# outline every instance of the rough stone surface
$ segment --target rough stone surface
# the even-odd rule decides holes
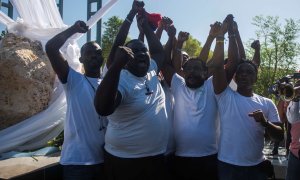
[[[44,52],[39,41],[32,41],[26,38],[17,36],[8,32],[2,40],[0,44],[0,130],[4,129],[10,126],[20,122],[47,108],[51,93],[53,90],[53,86],[55,75],[47,56]]]

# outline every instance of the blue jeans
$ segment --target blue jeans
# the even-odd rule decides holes
[[[265,180],[267,179],[267,175],[255,166],[239,166],[230,164],[220,161],[218,161],[218,168],[219,180]]]
[[[299,159],[294,155],[290,152],[289,154],[288,163],[286,178],[286,180],[299,180],[300,178],[300,159]]]
[[[102,164],[99,164],[95,165],[63,165],[63,179],[66,180],[103,180],[104,178],[104,165]]]

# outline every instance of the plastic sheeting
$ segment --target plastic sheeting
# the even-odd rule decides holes
[[[36,149],[46,145],[48,141],[59,135],[62,131],[66,112],[66,101],[62,86],[56,77],[51,100],[47,109],[15,125],[0,131],[0,153],[18,149],[19,151]],[[0,11],[0,23],[4,24],[9,32],[26,37],[33,40],[38,40],[42,42],[43,47],[48,40],[58,33],[66,29],[68,27],[63,22],[57,8],[55,0],[10,0],[13,5],[17,10],[20,16],[16,21],[13,20]],[[80,64],[78,60],[80,54],[80,50],[76,42],[81,36],[77,35],[65,43],[61,49],[63,56],[67,59],[70,66],[75,69],[80,69]],[[90,28],[106,14],[109,10],[118,0],[109,0],[107,4],[102,7],[87,23]]]

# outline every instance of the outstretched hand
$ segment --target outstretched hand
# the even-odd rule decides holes
[[[260,123],[264,126],[266,125],[267,121],[262,111],[263,110],[258,109],[260,110],[257,110],[253,112],[248,114],[249,116],[254,118],[256,122]]]
[[[78,33],[86,33],[88,30],[89,29],[85,22],[81,21],[76,21],[73,26],[72,26],[74,30]]]

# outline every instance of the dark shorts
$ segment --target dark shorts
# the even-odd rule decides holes
[[[104,153],[105,165],[105,172],[108,180],[165,180],[166,178],[166,172],[164,162],[164,156],[162,155],[138,158],[122,158],[114,156],[105,151]]]
[[[214,180],[218,179],[217,164],[217,154],[201,157],[185,157],[175,156],[175,176],[177,180],[199,180],[203,179],[208,180]]]
[[[96,165],[62,165],[63,169],[63,179],[66,180],[103,180],[105,179],[104,172],[104,164],[98,164]]]

